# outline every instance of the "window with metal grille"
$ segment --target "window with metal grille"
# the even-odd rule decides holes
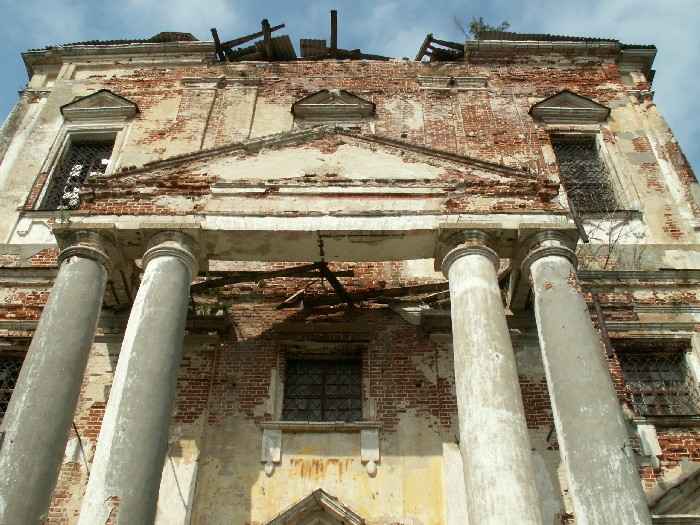
[[[41,210],[75,209],[80,206],[79,190],[88,177],[104,175],[114,146],[114,137],[104,140],[96,140],[71,142],[52,173],[47,190],[40,207]]]
[[[610,212],[618,210],[619,206],[610,182],[610,176],[607,168],[600,156],[594,138],[575,138],[553,139],[552,143],[559,166],[561,181],[572,205],[577,213],[593,213]]]
[[[700,415],[700,396],[696,385],[686,365],[686,353],[682,351],[638,351],[626,350],[618,352],[626,389],[630,397],[635,412],[641,416],[661,416],[670,415],[677,416]]]
[[[282,419],[290,421],[357,421],[362,419],[362,391],[361,364],[358,359],[319,360],[313,359],[293,359],[287,361]]]
[[[0,420],[4,417],[22,365],[22,360],[17,358],[0,358]]]

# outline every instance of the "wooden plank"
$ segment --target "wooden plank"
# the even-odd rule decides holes
[[[353,301],[351,297],[337,278],[332,271],[328,268],[327,263],[321,262],[316,264],[317,265],[322,275],[326,278],[333,288],[339,298],[343,300],[339,302],[346,302],[350,307],[354,306]]]
[[[263,46],[265,54],[268,60],[272,60],[274,56],[272,45],[271,36],[271,28],[268,20],[264,18],[261,22],[263,37]]]
[[[380,289],[374,289],[361,292],[357,292],[350,295],[350,301],[357,302],[368,300],[407,296],[446,291],[449,283],[443,282],[420,285]],[[339,304],[346,301],[340,300],[335,296],[322,296],[320,297],[310,297],[304,299],[304,304],[310,307]]]
[[[317,264],[310,264],[265,272],[242,272],[237,275],[210,280],[192,285],[190,289],[192,294],[193,293],[230,284],[236,284],[246,282],[256,282],[261,280],[282,277],[290,277],[308,274],[312,277],[319,277]]]
[[[264,31],[257,32],[247,35],[228,41],[221,43],[221,48],[230,48],[235,47],[260,37],[264,36]],[[285,27],[285,24],[279,24],[281,25],[274,26],[270,28],[270,32],[274,32]]]
[[[423,57],[427,54],[426,53],[428,47],[432,41],[433,35],[432,33],[429,33],[424,40],[415,59],[417,61],[421,61]]]
[[[215,51],[217,58],[221,61],[225,61],[225,56],[223,52],[218,32],[215,28],[211,28],[211,32],[215,45]]]
[[[433,38],[432,42],[447,48],[455,50],[464,53],[464,44],[457,43],[455,42],[451,42]]]

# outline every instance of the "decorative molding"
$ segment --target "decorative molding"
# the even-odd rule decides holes
[[[700,516],[694,515],[657,515],[653,514],[652,517],[652,525],[700,525]]]
[[[447,90],[454,89],[458,91],[475,90],[487,89],[487,77],[467,77],[459,76],[455,77],[441,76],[418,76],[416,80],[421,89]]]
[[[106,89],[102,89],[91,94],[77,99],[67,104],[61,106],[60,110],[65,120],[69,121],[80,120],[104,120],[116,118],[127,119],[132,117],[140,111],[135,103]]]
[[[375,112],[375,104],[359,97],[347,91],[338,89],[324,89],[299,100],[292,105],[292,113],[297,118],[316,121],[355,121],[373,116]]]
[[[186,87],[196,89],[211,89],[229,87],[256,87],[260,85],[262,81],[260,77],[233,77],[219,76],[217,77],[186,77],[181,79],[181,84]]]
[[[549,97],[532,106],[529,112],[536,120],[549,124],[587,124],[604,122],[610,114],[611,109],[591,99],[577,94],[568,90],[564,90],[554,95]]]
[[[321,513],[343,525],[363,525],[367,522],[346,506],[340,503],[338,499],[332,496],[321,489],[317,489],[308,496],[277,516],[266,524],[269,525],[300,525],[305,522],[304,519],[315,513]]]
[[[666,428],[691,428],[700,427],[700,415],[695,415],[693,416],[653,416],[635,417],[633,420],[638,427],[643,426],[650,426]]]
[[[320,433],[333,432],[350,433],[370,429],[379,430],[382,423],[371,421],[346,422],[340,421],[336,422],[316,421],[270,421],[261,423],[261,429],[279,430],[289,432],[316,432]]]
[[[638,72],[644,73],[650,81],[653,79],[653,73],[652,66],[657,52],[657,48],[630,48],[621,50],[617,60],[618,67],[621,73]]]

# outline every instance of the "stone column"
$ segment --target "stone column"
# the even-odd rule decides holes
[[[159,486],[168,443],[168,434],[178,369],[181,361],[191,281],[197,273],[196,247],[188,236],[176,232],[165,232],[156,235],[151,241],[143,259],[144,270],[142,280],[131,310],[99,436],[91,473],[83,502],[79,521],[81,525],[102,525],[110,519],[115,523],[151,525],[155,518]]]
[[[599,335],[593,325],[576,277],[574,253],[562,235],[556,232],[541,232],[532,237],[528,245],[529,251],[522,264],[524,275],[530,274],[534,298],[534,307],[542,355],[554,416],[554,420],[563,463],[566,469],[576,522],[581,525],[651,524],[651,519],[631,448],[621,408],[613,386]]]
[[[497,278],[498,256],[487,244],[486,234],[476,231],[469,231],[460,236],[461,243],[446,254],[442,262],[442,270],[449,280],[453,339],[453,347],[460,442],[467,497],[469,523],[483,525],[501,525],[509,523],[541,525],[542,519],[515,360]]]
[[[76,232],[59,255],[59,271],[26,356],[3,422],[4,438],[0,450],[0,522],[4,525],[40,524],[46,516],[63,457],[76,406],[89,353],[94,337],[108,277],[109,258],[108,253],[109,243],[99,235],[87,232]]]

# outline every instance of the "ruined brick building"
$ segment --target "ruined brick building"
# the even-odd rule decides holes
[[[187,33],[162,33],[146,40],[83,42],[23,52],[29,81],[0,133],[0,523],[229,525],[682,524],[700,524],[700,191],[691,169],[652,98],[654,47],[601,39],[485,32],[476,40],[453,44],[428,35],[415,60],[395,59],[339,48],[334,28],[330,41],[303,39],[298,57],[289,39],[264,20],[261,32],[232,40],[199,41]]]

